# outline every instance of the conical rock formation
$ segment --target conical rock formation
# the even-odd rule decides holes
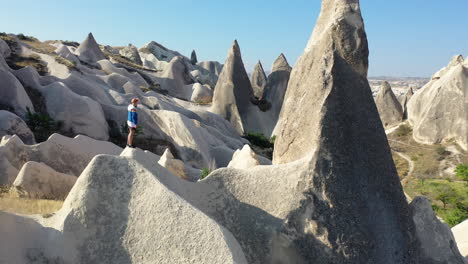
[[[119,51],[119,54],[127,58],[133,62],[139,65],[142,65],[142,61],[137,48],[131,44],[130,44]]]
[[[213,99],[212,112],[220,115],[229,121],[241,135],[245,132],[255,131],[254,126],[255,128],[260,120],[256,114],[256,108],[251,102],[253,99],[253,91],[241,57],[240,49],[236,40],[231,47],[215,88]]]
[[[254,94],[254,96],[260,99],[263,97],[264,90],[267,84],[267,77],[265,73],[262,65],[260,61],[258,61],[258,62],[255,66],[250,79],[251,80],[251,84]]]
[[[434,79],[416,92],[408,104],[408,120],[413,126],[413,136],[416,141],[421,143],[430,144],[438,143],[453,139],[464,149],[468,151],[468,100],[466,100],[468,93],[468,65],[463,63],[459,56],[453,58],[447,67],[442,71],[443,73],[438,79]]]
[[[82,60],[86,62],[93,63],[97,62],[97,61],[105,59],[105,57],[91,32],[89,33],[87,37],[80,45],[76,50],[76,55]]]
[[[275,126],[277,125],[279,116],[281,111],[291,72],[291,68],[286,59],[283,53],[275,60],[273,65],[272,70],[268,78],[267,84],[262,98],[271,104],[271,108],[266,112],[271,120],[266,130],[268,131],[265,135],[273,135]]]
[[[400,103],[393,92],[389,83],[386,80],[382,85],[379,92],[376,97],[375,101],[381,120],[385,127],[390,126],[397,124],[403,120],[403,111],[402,107]]]

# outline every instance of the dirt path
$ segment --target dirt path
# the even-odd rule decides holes
[[[403,176],[402,181],[406,179],[407,177],[411,175],[414,170],[414,163],[411,159],[410,157],[405,154],[398,152],[394,150],[395,153],[404,159],[409,163],[409,169],[407,174]]]

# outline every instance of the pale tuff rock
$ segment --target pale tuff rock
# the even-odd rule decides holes
[[[460,252],[465,258],[468,262],[468,220],[466,220],[452,228],[451,230],[454,236],[457,245]]]
[[[375,101],[380,117],[384,127],[395,125],[399,123],[403,120],[403,111],[402,107],[400,103],[393,92],[389,83],[386,80],[382,85],[379,92],[376,97]]]
[[[24,143],[29,144],[35,144],[35,139],[33,134],[25,122],[21,118],[10,112],[2,110],[0,110],[0,138],[6,135],[17,135]]]
[[[57,172],[45,164],[32,161],[29,161],[24,164],[13,183],[13,189],[22,197],[49,199],[59,200],[66,198],[66,197],[76,181],[77,177]]]
[[[468,150],[468,102],[466,99],[468,92],[468,65],[464,65],[460,58],[454,58],[446,68],[444,72],[439,79],[434,79],[416,92],[412,97],[408,104],[408,120],[413,126],[413,137],[418,142],[428,144],[440,143],[452,139],[464,149]]]
[[[131,73],[127,70],[126,69],[117,67],[108,60],[102,60],[98,62],[101,67],[101,69],[107,72],[113,73],[117,73],[126,77],[130,79],[131,82],[135,83],[135,85],[140,86],[147,87],[148,83],[144,80],[142,76],[136,72]]]
[[[289,65],[284,55],[280,53],[280,55],[275,61],[273,65],[272,70],[268,78],[266,87],[263,95],[263,99],[267,101],[271,104],[271,108],[265,113],[271,120],[266,130],[267,131],[266,136],[270,135],[271,136],[275,135],[274,130],[275,126],[277,125],[279,116],[281,111],[291,72],[292,69]]]
[[[401,105],[403,109],[403,119],[405,119],[405,121],[408,117],[408,112],[407,105],[409,101],[413,95],[414,94],[413,87],[409,87],[408,90],[402,99],[401,104]]]
[[[70,89],[66,83],[73,85],[80,93],[88,88],[84,85],[76,86],[73,80],[75,75],[71,75],[63,82],[53,82],[45,86],[41,85],[42,79],[32,67],[27,67],[15,72],[15,74],[19,80],[30,88],[36,90],[42,94],[47,112],[55,121],[61,121],[63,125],[62,129],[67,132],[72,131],[73,133],[82,134],[101,140],[108,140],[108,128],[106,120],[100,104],[91,98],[79,95]],[[101,91],[94,86],[94,90],[90,89],[91,92],[97,92]]]
[[[102,50],[109,53],[114,54],[119,54],[119,50],[116,49],[108,45],[106,45],[102,47]]]
[[[184,163],[181,160],[175,159],[169,149],[166,149],[166,150],[159,160],[158,162],[161,166],[166,168],[167,169],[173,174],[176,176],[180,177],[182,179],[187,180],[188,178]]]
[[[197,56],[195,50],[193,50],[191,54],[191,58],[190,61],[192,65],[196,65],[198,62]]]
[[[274,158],[277,163],[283,163],[301,158],[312,151],[318,142],[314,142],[321,124],[321,117],[311,119],[317,115],[315,114],[328,109],[323,104],[332,99],[336,100],[353,86],[357,86],[360,96],[367,96],[367,90],[370,90],[367,80],[368,54],[367,42],[362,19],[360,13],[358,1],[354,0],[347,1],[343,0],[328,0],[322,2],[322,12],[305,50],[292,71],[280,117],[282,126],[278,131],[275,146]],[[372,102],[363,106],[363,112],[374,112],[376,105]],[[350,103],[349,110],[343,110],[356,115],[354,107]],[[343,88],[345,81],[348,88]],[[334,78],[335,74],[339,78]]]
[[[90,32],[87,37],[80,45],[76,50],[76,53],[78,57],[82,60],[90,63],[94,63],[100,60],[106,59],[105,58],[105,57],[96,41],[93,36]]]
[[[416,235],[418,239],[425,256],[423,263],[434,263],[432,262],[437,263],[464,264],[464,260],[458,249],[453,235],[448,225],[439,221],[432,209],[431,203],[426,197],[417,197],[411,202],[410,206],[413,212],[413,219],[415,223],[416,231]]]
[[[9,57],[11,53],[11,51],[8,45],[4,40],[0,39],[0,55],[4,57],[5,58]]]
[[[6,70],[0,69],[0,105],[1,109],[6,110],[10,110],[20,117],[25,117],[27,112],[28,107],[34,113],[34,108],[31,101],[23,87],[21,83],[16,79],[14,75]]]
[[[223,67],[223,65],[216,61],[203,61],[198,63],[197,64],[197,65],[206,70],[217,77],[220,75]]]
[[[140,52],[142,50],[146,50],[153,54],[159,61],[165,61],[169,62],[174,59],[172,58],[179,56],[183,56],[179,53],[168,49],[162,45],[154,41],[151,41],[140,48]]]
[[[242,61],[240,49],[237,41],[234,41],[228,53],[227,58],[214,90],[213,102],[211,111],[227,119],[236,129],[240,134],[261,131],[261,126],[262,120],[259,114],[258,107],[251,102],[254,98],[253,91]]]
[[[69,60],[74,63],[77,64],[79,63],[79,59],[70,51],[68,47],[62,44],[58,44],[56,49],[55,52],[62,57]]]
[[[155,175],[135,160],[131,158],[100,155],[93,159],[79,178],[66,200],[61,210],[51,217],[31,219],[0,212],[0,236],[11,240],[0,248],[0,256],[13,263],[28,263],[30,259],[39,259],[43,262],[72,263],[231,263],[242,264],[247,263],[243,253],[238,243],[230,232],[174,193],[155,176],[176,179],[153,161],[153,165],[158,167]]]
[[[70,138],[57,134],[52,134],[47,141],[34,145],[26,145],[16,136],[5,136],[0,143],[0,167],[0,184],[11,184],[17,175],[10,175],[15,170],[11,170],[12,165],[16,170],[20,170],[26,162],[31,161],[42,162],[58,172],[71,175],[78,176],[93,157],[99,154],[106,154],[119,155],[122,149],[109,142],[94,140],[95,139],[80,135],[74,138]]]
[[[207,85],[203,85],[199,83],[196,83],[191,85],[192,93],[190,100],[197,103],[207,104],[212,102],[213,94],[213,90],[208,87]]]
[[[249,145],[244,145],[244,147],[240,150],[236,150],[233,155],[232,161],[228,164],[227,168],[243,169],[248,169],[255,166],[260,165],[260,163],[258,159],[256,154],[252,151]]]
[[[441,78],[444,75],[453,67],[464,63],[464,59],[462,55],[456,55],[452,57],[449,63],[446,67],[444,67],[433,75],[431,79],[433,80],[437,80]]]
[[[265,73],[262,65],[260,61],[258,61],[254,68],[254,70],[250,78],[251,84],[253,90],[254,96],[260,99],[264,96],[263,95],[265,88],[267,84],[267,77]]]
[[[139,65],[142,65],[142,61],[141,59],[137,48],[131,44],[130,44],[126,47],[122,48],[119,52],[119,54],[127,58],[133,62]]]
[[[189,73],[187,67],[183,58],[177,56],[172,59],[169,63],[166,68],[163,72],[159,74],[159,81],[161,88],[168,91],[169,95],[187,100],[190,100],[192,92],[191,88],[186,85],[194,83],[192,77]]]

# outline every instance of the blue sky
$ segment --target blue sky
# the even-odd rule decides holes
[[[145,0],[126,1],[120,0],[81,0],[77,1],[51,0],[24,0],[20,3],[7,0],[0,0],[2,11],[0,18],[0,32],[22,33],[35,36],[42,40],[59,39],[82,41],[88,32],[92,32],[99,43],[113,45],[126,45],[131,42],[138,47],[153,40],[189,56],[192,49],[196,49],[199,60],[217,60],[223,62],[229,47],[234,39],[238,39],[247,69],[252,69],[257,60],[261,60],[266,70],[270,69],[273,61],[283,51],[292,66],[304,49],[311,33],[320,10],[320,0],[279,0],[275,1],[259,0],[230,0]],[[361,7],[365,21],[370,48],[370,76],[428,76],[447,64],[452,55],[459,54],[468,55],[468,0],[361,0]]]

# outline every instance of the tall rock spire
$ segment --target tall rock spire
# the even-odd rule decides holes
[[[263,97],[264,90],[266,86],[267,82],[267,77],[265,73],[262,65],[260,61],[258,61],[254,68],[254,72],[253,70],[250,80],[251,78],[251,84],[254,94],[255,97],[259,98],[259,99]]]
[[[233,125],[240,134],[245,133],[248,126],[246,122],[253,105],[251,101],[253,97],[253,91],[243,63],[239,46],[236,39],[229,50],[227,58],[217,82],[214,92],[212,108],[212,112],[213,112],[222,116],[232,123]]]
[[[323,0],[321,13],[308,45],[292,71],[281,115],[281,126],[275,142],[274,163],[278,164],[290,162],[304,158],[310,159],[308,173],[311,186],[304,191],[308,197],[298,209],[289,216],[284,227],[284,234],[278,238],[279,244],[301,245],[316,248],[302,255],[303,259],[313,259],[318,253],[323,255],[322,263],[417,263],[414,223],[396,171],[383,127],[367,80],[368,60],[368,44],[358,0]],[[321,244],[331,249],[329,254],[321,250]],[[282,252],[287,252],[293,248],[286,246]]]
[[[263,94],[263,99],[267,101],[271,104],[271,108],[267,112],[272,120],[266,130],[269,137],[274,135],[273,131],[277,123],[279,116],[283,103],[285,94],[287,89],[290,76],[291,72],[291,68],[286,59],[283,53],[281,53],[274,63],[270,75],[268,76],[267,83],[265,90]]]

